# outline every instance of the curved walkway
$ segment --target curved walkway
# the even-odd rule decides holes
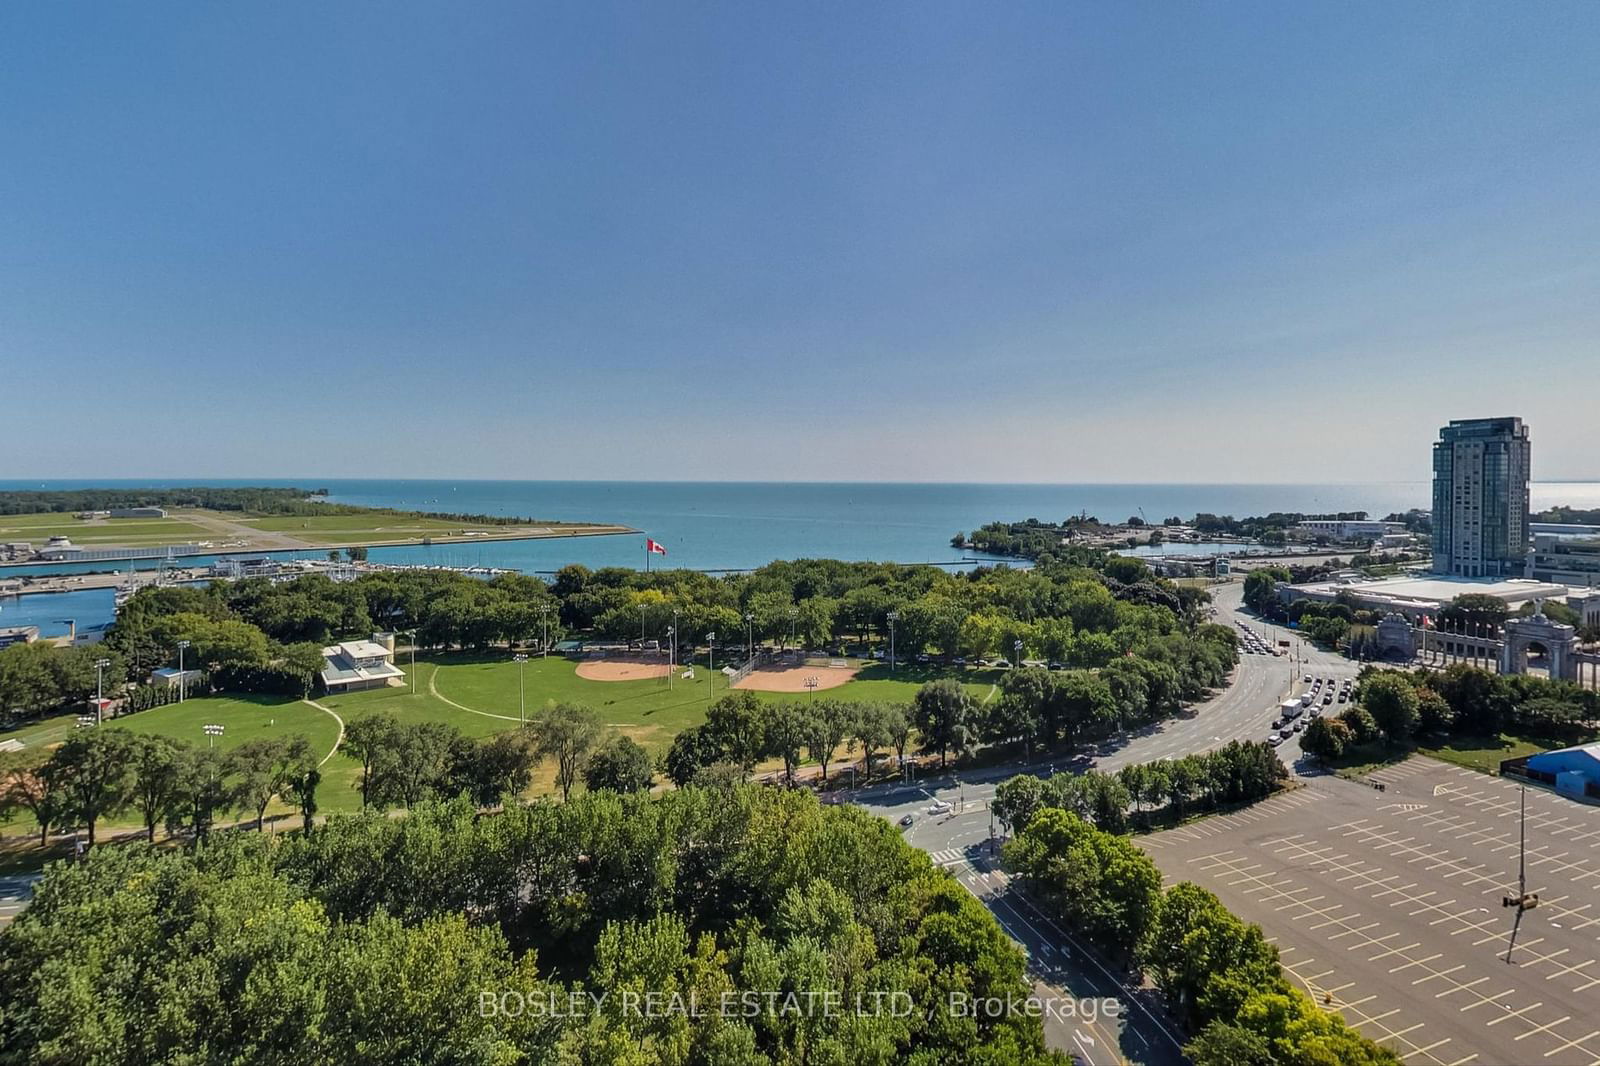
[[[318,763],[319,767],[323,765],[337,753],[345,737],[345,721],[339,714],[330,708],[309,698],[304,698],[301,702],[313,707],[333,717],[338,724],[339,730],[334,744],[328,753]]]
[[[522,718],[486,712],[468,707],[442,695],[436,686],[437,666],[435,666],[428,679],[428,689],[431,695],[443,702],[462,711],[496,719],[522,724]]]

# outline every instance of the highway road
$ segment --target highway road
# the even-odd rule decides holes
[[[942,775],[860,791],[854,801],[897,823],[909,814],[913,823],[904,831],[908,842],[929,852],[937,864],[951,871],[990,911],[1027,953],[1038,997],[1074,997],[1087,1001],[1113,997],[1127,1008],[1116,1018],[1045,1016],[1049,1045],[1072,1053],[1093,1066],[1130,1062],[1164,1065],[1182,1061],[1180,1041],[1158,1009],[1106,969],[1065,931],[1054,926],[1009,885],[993,854],[1002,830],[988,806],[998,783],[1022,771],[1048,776],[1063,767],[1041,759],[1028,766],[1013,765]],[[1103,745],[1088,765],[1109,772],[1131,763],[1154,761],[1209,750],[1236,739],[1266,740],[1281,701],[1304,688],[1299,676],[1353,677],[1358,668],[1337,654],[1319,651],[1283,629],[1261,625],[1242,608],[1242,582],[1213,588],[1215,621],[1233,628],[1247,624],[1274,646],[1279,639],[1293,639],[1293,655],[1244,654],[1227,687],[1180,717],[1142,729]],[[1279,747],[1280,757],[1291,767],[1299,759],[1298,733]],[[950,810],[934,814],[929,809],[936,800],[950,804]]]

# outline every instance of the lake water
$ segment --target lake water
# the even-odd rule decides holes
[[[329,489],[332,500],[360,505],[621,524],[643,531],[668,549],[653,565],[710,569],[743,569],[780,559],[813,557],[910,562],[952,562],[964,556],[949,546],[951,535],[996,520],[1060,520],[1082,512],[1113,522],[1141,515],[1151,522],[1209,512],[1240,517],[1278,511],[1315,513],[1363,510],[1376,517],[1431,503],[1426,482],[1315,485],[1085,484],[1039,485],[819,483],[733,483],[360,480],[306,477],[289,479],[0,482],[0,489],[218,485],[279,485]],[[382,548],[370,552],[373,561],[497,567],[547,574],[566,564],[644,566],[643,535]],[[0,625],[70,617],[99,622],[110,620],[112,594],[108,591],[0,600]],[[1532,493],[1535,510],[1559,503],[1600,508],[1600,483],[1536,483]],[[39,573],[106,568],[118,564],[97,563],[31,567]]]

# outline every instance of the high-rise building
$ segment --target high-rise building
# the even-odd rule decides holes
[[[1522,576],[1529,547],[1528,519],[1529,507],[1530,445],[1528,430],[1520,418],[1454,420],[1441,430],[1433,452],[1433,571],[1467,577]]]

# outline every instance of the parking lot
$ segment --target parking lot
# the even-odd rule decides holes
[[[1413,1063],[1449,1064],[1549,1063],[1554,1066],[1600,1062],[1600,811],[1534,789],[1527,792],[1527,889],[1540,895],[1538,907],[1521,913],[1501,905],[1518,883],[1519,787],[1511,782],[1415,757],[1372,776],[1384,789],[1329,776],[1311,778],[1302,789],[1248,809],[1141,839],[1169,881],[1191,880],[1215,892],[1232,911],[1260,925],[1279,947],[1286,971],[1316,998]]]

